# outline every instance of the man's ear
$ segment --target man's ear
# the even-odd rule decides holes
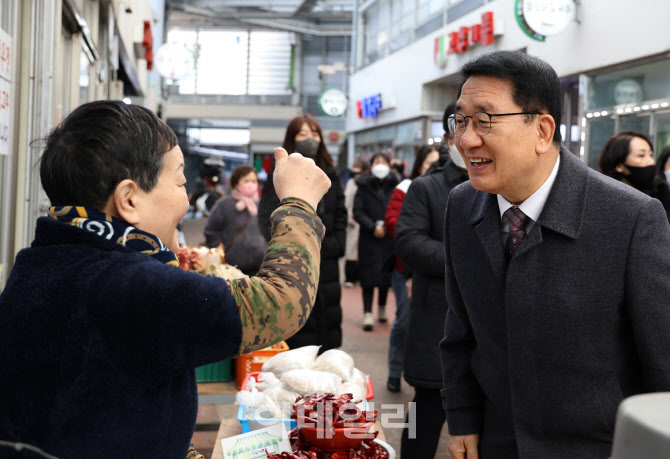
[[[553,137],[555,132],[556,126],[554,118],[548,114],[539,115],[537,126],[537,140],[536,151],[540,154],[546,153],[548,151],[553,147]]]
[[[140,218],[137,205],[140,198],[140,188],[133,180],[125,179],[118,184],[113,194],[112,199],[115,210],[119,218],[131,225],[136,226],[140,223]]]

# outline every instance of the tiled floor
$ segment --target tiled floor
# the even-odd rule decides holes
[[[391,393],[386,389],[388,341],[395,310],[395,303],[392,291],[388,295],[387,311],[389,315],[389,322],[384,324],[376,323],[372,332],[363,331],[361,325],[363,308],[361,288],[342,288],[343,324],[343,345],[341,349],[351,354],[354,358],[356,367],[369,374],[375,388],[374,407],[382,413],[394,412],[381,406],[388,404],[402,404],[406,407],[413,397],[415,391],[403,380],[402,389],[400,393]],[[197,430],[193,438],[196,448],[208,458],[214,446],[217,424],[222,419],[236,418],[238,406],[233,405],[200,405],[197,424],[202,427],[211,428],[211,431]],[[204,221],[186,221],[184,227],[187,244],[195,244],[201,241]],[[388,443],[399,453],[402,428],[385,427],[384,431]],[[443,429],[439,447],[435,459],[450,459],[447,449],[448,433],[445,425]],[[376,316],[376,299],[373,311]],[[407,459],[429,459],[427,458],[403,458]]]

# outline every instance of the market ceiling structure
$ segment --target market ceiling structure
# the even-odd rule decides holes
[[[171,26],[182,26],[240,27],[257,26],[319,36],[337,36],[350,35],[352,28],[352,11],[356,0],[166,0],[169,13],[169,22]]]

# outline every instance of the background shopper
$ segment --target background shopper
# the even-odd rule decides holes
[[[404,378],[414,389],[414,417],[417,421],[416,438],[410,438],[408,428],[403,431],[401,445],[401,457],[433,458],[438,446],[440,434],[445,421],[445,415],[440,395],[442,379],[439,343],[443,336],[447,304],[444,292],[444,268],[445,258],[443,244],[444,215],[449,194],[454,187],[468,179],[464,170],[456,166],[451,158],[453,154],[447,149],[425,175],[414,180],[408,191],[398,218],[394,243],[396,252],[403,263],[413,268],[412,290],[407,331],[404,366]],[[446,108],[443,120],[445,145],[453,145],[454,139],[447,126],[447,118],[455,111],[452,103]]]
[[[409,299],[407,287],[407,283],[411,276],[411,269],[403,264],[400,258],[396,256],[394,251],[391,256],[393,260],[392,273],[392,286],[396,301],[396,312],[389,340],[387,389],[392,392],[399,392],[405,353],[405,338],[407,331],[409,315]],[[385,216],[385,226],[387,234],[391,238],[395,237],[396,224],[408,189],[414,179],[424,174],[439,157],[438,151],[431,145],[424,145],[416,150],[413,167],[409,178],[402,181],[395,189],[389,201]]]
[[[354,201],[354,217],[360,225],[359,246],[359,275],[362,288],[364,307],[363,330],[372,331],[374,324],[374,319],[372,313],[372,307],[374,288],[378,287],[378,320],[386,323],[387,317],[385,308],[388,290],[391,284],[390,271],[386,273],[382,272],[384,262],[393,251],[393,240],[386,234],[384,220],[386,209],[392,193],[399,181],[397,175],[391,172],[389,159],[385,154],[377,153],[371,158],[371,174],[357,178],[358,189]]]
[[[260,231],[258,221],[258,178],[256,170],[247,164],[236,167],[233,171],[229,181],[232,190],[230,194],[217,201],[212,210],[204,230],[206,247],[216,247],[219,243],[223,244],[227,263],[236,266],[246,274],[252,276],[256,274],[260,268],[267,249],[267,242]]]
[[[321,246],[321,273],[313,311],[309,319],[302,329],[286,342],[292,348],[308,345],[321,345],[320,352],[341,346],[342,340],[341,321],[342,323],[341,290],[339,270],[339,259],[345,253],[347,214],[344,202],[344,196],[337,172],[323,140],[323,134],[320,126],[313,116],[306,114],[292,119],[287,128],[283,145],[288,153],[299,152],[305,157],[313,159],[317,166],[324,171],[333,184],[315,209],[326,229],[326,234]],[[270,173],[264,186],[259,208],[259,222],[262,233],[269,239],[270,233],[270,216],[280,203],[274,188],[273,177]]]
[[[360,158],[357,158],[352,167],[352,177],[348,180],[344,189],[345,205],[347,212],[346,246],[345,251],[345,287],[353,287],[358,280],[358,247],[360,227],[358,223],[354,218],[353,213],[354,200],[358,187],[355,180],[360,176],[369,173],[370,168],[368,163]]]

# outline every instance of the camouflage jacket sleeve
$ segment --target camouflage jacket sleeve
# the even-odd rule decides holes
[[[238,308],[242,325],[242,339],[237,355],[264,348],[281,341],[295,334],[306,322],[314,305],[319,276],[320,258],[320,245],[325,233],[325,228],[310,205],[304,201],[293,198],[285,198],[271,216],[271,238],[261,269],[255,277],[245,278],[229,281],[230,288]]]

